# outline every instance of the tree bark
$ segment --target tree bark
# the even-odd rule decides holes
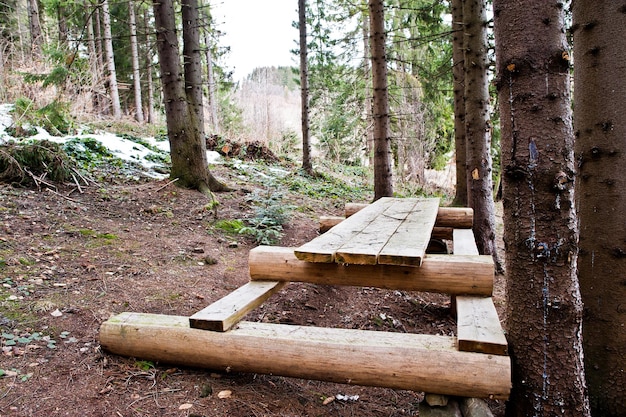
[[[153,54],[152,49],[149,41],[150,37],[146,34],[145,46],[146,54],[145,56],[147,80],[148,108],[148,114],[147,121],[150,123],[156,123],[155,109],[154,90],[152,62],[153,60]],[[144,9],[144,13],[143,17],[144,23],[144,29],[150,27],[149,24],[148,9]]]
[[[94,19],[93,17],[95,35],[97,55],[97,63],[100,70],[104,72],[104,62],[103,41],[101,23],[101,18],[100,7],[96,7],[94,13]]]
[[[136,17],[133,0],[130,0],[128,5],[129,9],[130,39],[132,62],[133,80],[134,88],[135,106],[136,110],[135,117],[139,123],[143,123],[144,119],[142,103],[141,82],[140,76],[139,59],[137,36],[137,26]]]
[[[113,110],[113,115],[115,119],[121,119],[121,109],[116,74],[111,28],[111,18],[109,8],[108,0],[103,0],[102,3],[104,37],[107,66],[109,73],[109,86],[112,110]]]
[[[626,161],[626,125],[623,120],[626,107],[626,84],[624,80],[625,67],[623,54],[626,49],[626,2],[574,0],[573,11],[575,98],[575,152],[579,167],[576,195],[580,226],[580,254],[578,260],[581,294],[585,306],[583,333],[586,372],[592,415],[614,417],[626,415],[626,309],[623,304],[626,297],[626,224],[623,219],[626,208],[626,180],[622,174]]]
[[[179,48],[175,20],[175,12],[172,0],[154,0],[153,4],[163,91],[165,106],[166,119],[172,164],[171,177],[179,180],[177,184],[185,187],[197,189],[205,193],[212,191],[227,191],[228,187],[216,180],[209,171],[206,156],[206,144],[200,120],[197,115],[201,110],[201,102],[197,103],[197,92],[192,91],[186,94],[185,89],[185,81],[181,70]],[[197,8],[193,1],[185,1],[183,5],[183,27],[193,25],[197,28]],[[190,86],[198,85],[195,78],[197,71],[188,69],[191,78],[188,82]],[[190,54],[194,53],[193,46],[187,45],[185,50]],[[193,107],[189,105],[188,100],[194,100]],[[188,33],[183,35],[185,39],[192,35]],[[188,60],[197,59],[188,54]],[[197,47],[195,53],[200,54]]]
[[[386,35],[384,24],[384,2],[380,0],[369,0],[372,73],[373,97],[374,165],[374,199],[393,195],[393,189],[391,155],[391,140],[389,130],[389,110],[387,80]]]
[[[100,71],[98,67],[95,39],[94,40],[93,21],[92,14],[88,12],[86,24],[89,59],[89,64],[91,76],[92,111],[95,113],[99,113],[100,109],[98,91],[98,82],[100,75]],[[84,5],[87,10],[89,3],[85,1]]]
[[[578,232],[574,201],[574,164],[569,69],[563,7],[543,0],[494,0],[494,7],[497,67],[497,81],[501,116],[502,138],[504,233],[507,272],[506,327],[513,368],[513,389],[506,410],[506,416],[590,416],[589,405],[586,397],[582,345],[582,306],[576,274]]]
[[[452,0],[450,5],[452,18],[452,26],[453,72],[454,120],[455,149],[456,171],[456,190],[453,205],[464,207],[468,206],[467,183],[466,146],[465,123],[465,103],[464,99],[465,93],[463,39],[464,41],[463,8],[463,0]]]
[[[309,96],[308,73],[307,55],[308,51],[307,42],[306,5],[306,0],[298,0],[299,24],[299,44],[301,95],[301,116],[302,138],[303,161],[302,164],[303,170],[309,174],[312,174],[313,170],[311,158],[311,149],[309,133]]]
[[[202,81],[202,64],[200,51],[199,32],[199,13],[197,0],[181,0],[182,14],[183,50],[183,60],[185,91],[187,98],[187,103],[191,108],[193,117],[197,119],[194,128],[198,130],[197,135],[201,136],[203,141],[205,132],[204,123]]]
[[[373,93],[371,84],[367,82],[365,83],[364,102],[365,134],[366,140],[365,148],[366,150],[366,162],[369,166],[373,165],[374,136],[373,131],[372,115],[373,111]],[[371,79],[370,53],[371,53],[370,42],[370,24],[369,15],[366,2],[363,2],[362,20],[363,46],[363,76],[365,80]]]
[[[220,126],[218,114],[218,107],[217,84],[214,71],[213,62],[212,45],[209,38],[208,31],[205,31],[204,35],[205,45],[205,57],[207,64],[208,101],[210,120],[210,125],[214,134],[220,134]],[[209,23],[208,16],[207,18],[207,26]]]
[[[475,220],[473,228],[479,253],[492,255],[499,270],[501,269],[495,242],[495,206],[493,196],[490,112],[488,84],[488,50],[486,4],[486,0],[463,0],[463,15],[464,37],[463,42],[465,70],[464,75],[465,87],[464,91],[467,177],[468,206],[474,209],[474,216]]]
[[[67,46],[68,38],[67,12],[64,6],[59,2],[56,6],[57,17],[58,29],[58,37],[60,45]]]
[[[32,56],[36,59],[41,57],[41,48],[43,40],[42,35],[39,5],[37,0],[27,0],[27,8],[30,28],[31,42],[31,52]]]

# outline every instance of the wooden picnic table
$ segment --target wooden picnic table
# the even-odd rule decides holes
[[[310,262],[335,263],[366,265],[382,264],[386,265],[421,266],[437,216],[439,205],[439,198],[397,198],[383,197],[354,214],[332,228],[322,235],[296,249],[294,253],[298,259]]]
[[[494,269],[492,256],[479,254],[471,227],[471,210],[439,207],[439,199],[417,198],[406,199],[383,198],[353,214],[314,240],[298,248],[260,246],[251,250],[249,256],[250,282],[189,317],[124,312],[102,323],[99,342],[103,348],[114,353],[153,360],[232,371],[262,373],[345,383],[379,386],[457,396],[507,399],[511,388],[511,363],[507,353],[507,343],[492,297]],[[453,295],[451,302],[457,317],[457,336],[442,336],[250,322],[241,319],[290,282],[304,282],[323,285],[367,286],[397,290],[439,292]],[[449,238],[453,248],[453,254],[425,254],[435,224],[439,227],[452,227]]]

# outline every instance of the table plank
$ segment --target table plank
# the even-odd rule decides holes
[[[260,305],[272,295],[277,292],[287,284],[287,282],[273,281],[264,281],[261,280],[249,282],[241,287],[189,317],[190,327],[195,328],[223,332],[227,331],[235,325],[249,312]]]
[[[439,206],[439,198],[423,198],[417,200],[414,207],[390,238],[379,253],[378,258],[378,263],[383,264],[412,266],[420,266],[429,243],[434,225],[436,220]]]
[[[294,251],[296,257],[301,260],[311,262],[329,263],[335,261],[335,253],[343,244],[361,231],[365,227],[375,220],[384,210],[393,203],[393,198],[384,197],[371,204],[353,215],[350,220],[342,222],[333,227],[322,235],[301,246]]]
[[[456,255],[478,255],[479,253],[475,240],[474,235],[472,229],[453,229],[453,253]]]
[[[507,342],[495,307],[491,297],[462,296],[456,296],[457,323],[458,347],[460,351],[476,352],[499,355],[507,355]]]
[[[417,199],[395,199],[392,204],[379,214],[375,220],[367,225],[358,233],[354,235],[339,248],[337,250],[335,256],[337,262],[360,265],[374,265],[378,263],[379,254],[396,232],[398,228],[413,211],[418,201]],[[345,221],[351,221],[355,215]]]

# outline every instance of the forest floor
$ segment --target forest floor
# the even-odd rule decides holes
[[[205,197],[196,192],[178,188],[164,180],[124,181],[111,179],[79,189],[69,185],[50,191],[0,185],[0,323],[2,351],[0,361],[0,416],[417,416],[422,393],[320,382],[283,377],[186,368],[112,355],[100,348],[98,334],[101,323],[117,313],[128,311],[189,316],[249,281],[247,262],[249,250],[257,244],[249,237],[218,229]],[[245,318],[252,321],[448,335],[456,329],[448,295],[291,283]],[[283,190],[285,203],[293,206],[279,243],[283,246],[298,246],[318,235],[318,215],[341,215],[345,201],[317,198]],[[232,169],[222,165],[215,173],[238,189],[219,195],[219,219],[249,219],[254,213],[251,194],[267,192],[262,185],[243,184]],[[501,276],[497,278],[496,305],[502,309]],[[501,415],[504,403],[490,402],[495,414]],[[338,394],[349,396],[345,401]]]

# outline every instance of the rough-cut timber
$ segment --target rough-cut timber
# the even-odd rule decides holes
[[[103,348],[112,353],[179,365],[224,370],[270,374],[351,384],[378,386],[459,396],[507,399],[510,389],[510,362],[509,357],[457,351],[454,337],[378,332],[349,329],[334,329],[262,323],[241,322],[237,328],[223,333],[190,328],[187,317],[132,313],[122,313],[104,322],[100,329],[100,343]]]
[[[374,208],[380,204],[382,208],[376,214],[374,220],[366,223],[357,222],[355,215],[342,224],[352,224],[360,231],[350,238],[345,240],[335,253],[335,262],[368,265],[374,265],[378,263],[379,254],[396,232],[407,216],[416,207],[416,201],[411,199],[398,199],[390,205],[386,205],[384,200],[375,203],[370,207]],[[334,233],[334,229],[326,234],[313,240],[309,244],[314,244],[316,240]],[[299,259],[306,260],[306,257],[302,257],[298,254],[305,254],[300,247],[296,255]],[[312,248],[314,252],[318,248]],[[426,241],[428,243],[429,235]]]
[[[331,228],[345,220],[345,217],[341,216],[320,216],[319,223],[319,229],[320,233],[324,233],[331,229]],[[453,227],[440,227],[436,226],[432,228],[431,238],[436,239],[442,239],[453,240]]]
[[[468,256],[460,255],[426,255],[420,268],[392,265],[346,265],[334,263],[314,263],[298,260],[294,254],[294,248],[282,247],[258,246],[249,252],[249,264],[251,280],[269,280],[303,282],[333,285],[364,286],[411,291],[425,291],[452,294],[462,294],[491,296],[493,287],[494,267],[492,257],[487,255]]]
[[[501,355],[507,355],[507,342],[495,307],[491,297],[462,296],[457,296],[456,301],[458,346],[459,350]]]
[[[241,287],[202,310],[192,315],[189,319],[190,327],[195,328],[216,331],[227,331],[241,320],[247,313],[260,305],[272,295],[285,286],[288,282],[270,281],[263,281],[259,280],[250,282]]]
[[[422,262],[431,237],[432,230],[435,224],[439,203],[439,199],[428,199],[419,202],[401,223],[393,234],[378,254],[378,264],[395,265],[420,266]]]
[[[469,208],[449,207],[439,207],[436,220],[435,226],[442,227],[467,228],[472,228],[473,224],[473,209]],[[346,219],[369,205],[364,203],[346,203],[344,207],[344,211]]]
[[[473,231],[470,229],[453,229],[453,253],[456,255],[478,255],[479,253],[474,237]]]
[[[368,224],[374,221],[380,212],[382,210],[391,205],[392,201],[389,197],[378,200],[376,205],[370,205],[354,214],[352,222],[342,222],[332,229],[332,234],[327,233],[303,245],[297,249],[296,255],[309,262],[334,262],[334,257],[335,253],[345,242],[349,240],[361,231],[363,224]]]
[[[364,265],[386,264],[420,266],[427,247],[438,211],[439,198],[408,198],[404,199],[390,198],[381,198],[322,235],[296,249],[295,253],[298,259],[311,262],[334,262]]]

